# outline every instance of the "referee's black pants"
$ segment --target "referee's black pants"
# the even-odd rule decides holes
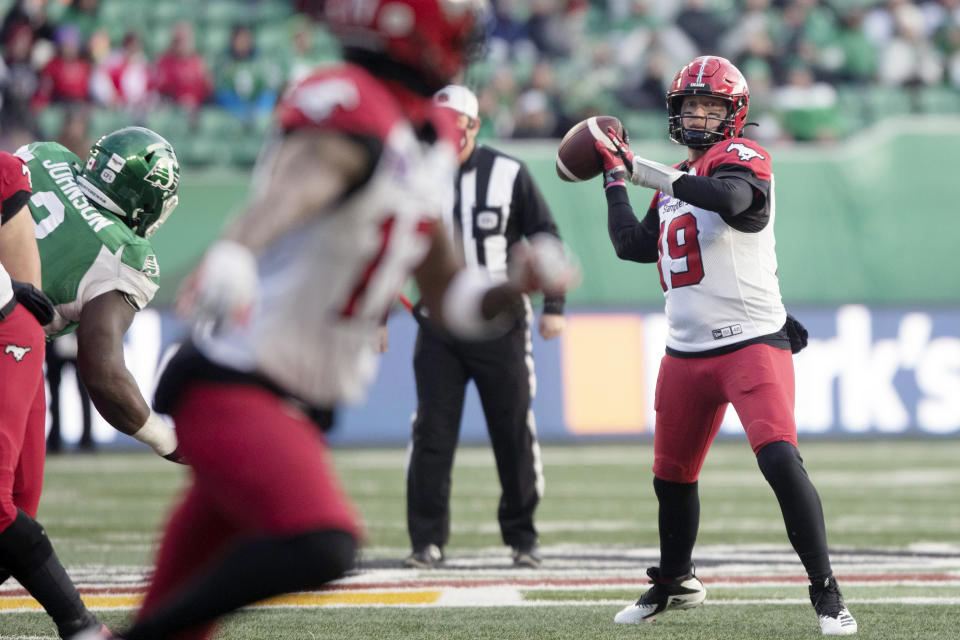
[[[418,333],[414,355],[414,366],[418,404],[412,427],[412,440],[407,472],[407,520],[412,546],[416,551],[431,543],[444,547],[449,538],[451,473],[458,437],[467,382],[472,379],[477,386],[494,454],[502,492],[497,515],[504,543],[513,547],[523,547],[537,543],[537,534],[534,524],[534,512],[542,492],[542,470],[531,403],[535,384],[529,336],[529,320],[521,319],[507,334],[496,339],[476,342],[454,340],[422,325]]]

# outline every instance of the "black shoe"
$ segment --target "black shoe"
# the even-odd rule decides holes
[[[431,543],[418,550],[414,550],[403,562],[403,566],[409,568],[414,568],[427,569],[439,567],[444,564],[444,555],[442,549],[437,545]]]
[[[633,624],[651,621],[666,611],[675,609],[680,610],[696,607],[704,601],[706,596],[706,591],[703,585],[692,571],[688,574],[666,582],[661,580],[659,567],[652,567],[647,569],[647,574],[651,579],[653,586],[644,593],[635,604],[629,606],[620,611],[615,617],[615,623],[626,624]]]
[[[539,568],[542,564],[542,558],[539,553],[538,547],[535,542],[534,544],[517,546],[512,549],[513,566],[521,568],[530,568],[534,569]]]
[[[831,576],[819,584],[812,584],[809,588],[810,599],[817,614],[820,627],[823,635],[851,635],[856,633],[858,629],[857,623],[845,606],[842,595],[839,589],[835,578]]]

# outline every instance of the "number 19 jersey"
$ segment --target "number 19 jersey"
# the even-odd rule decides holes
[[[724,348],[737,343],[778,332],[786,322],[786,313],[780,296],[774,234],[774,185],[769,153],[751,140],[737,138],[717,143],[690,167],[689,174],[716,177],[725,173],[750,176],[750,181],[764,186],[768,219],[761,230],[740,231],[717,213],[688,203],[659,192],[653,204],[658,208],[660,222],[659,269],[666,302],[666,311],[669,327],[666,347],[678,352],[701,352]]]
[[[84,304],[104,293],[115,290],[124,294],[126,300],[137,310],[145,308],[157,291],[159,271],[154,250],[147,240],[137,235],[113,214],[99,209],[89,202],[78,186],[76,178],[81,166],[80,158],[59,144],[52,142],[37,142],[22,147],[14,154],[27,163],[32,176],[33,192],[28,204],[35,224],[35,232],[42,264],[42,288],[55,305],[57,317],[46,329],[48,334],[57,335],[71,331],[76,327]]]

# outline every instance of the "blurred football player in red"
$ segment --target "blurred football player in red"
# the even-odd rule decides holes
[[[272,595],[318,587],[350,569],[361,530],[353,510],[334,475],[321,431],[331,425],[336,405],[361,400],[376,370],[378,326],[412,272],[431,316],[459,335],[479,335],[520,302],[520,293],[537,287],[561,294],[576,273],[558,244],[532,242],[517,254],[518,269],[506,283],[493,287],[481,271],[459,271],[440,219],[444,197],[456,169],[458,135],[450,111],[434,106],[430,96],[459,73],[479,44],[482,3],[472,0],[327,0],[324,24],[342,41],[346,63],[316,71],[288,89],[275,112],[281,135],[266,155],[254,197],[186,283],[178,304],[198,320],[193,338],[174,356],[157,386],[156,409],[173,414],[183,454],[193,469],[192,483],[167,525],[150,588],[134,625],[122,635],[129,640],[207,638],[217,617]]]
[[[653,587],[614,617],[619,624],[651,621],[667,610],[692,608],[705,601],[705,589],[694,573],[692,553],[699,525],[698,476],[709,448],[720,427],[727,405],[732,403],[741,420],[761,470],[778,498],[790,540],[810,577],[810,595],[823,635],[855,634],[858,625],[845,607],[830,566],[821,501],[805,470],[798,450],[794,410],[795,385],[792,355],[806,344],[806,330],[783,309],[774,248],[774,183],[770,153],[755,142],[741,136],[749,108],[749,89],[740,71],[725,58],[706,56],[691,61],[678,72],[666,92],[670,138],[688,149],[687,159],[671,167],[634,155],[612,129],[596,146],[604,161],[604,184],[608,205],[608,230],[618,258],[658,264],[669,330],[656,388],[654,487],[659,503],[660,566],[648,569]],[[633,214],[624,181],[656,190],[642,221]]]
[[[79,634],[92,638],[106,637],[107,630],[85,606],[57,556],[42,526],[35,519],[41,494],[45,456],[45,425],[46,407],[43,372],[46,336],[41,325],[49,323],[54,317],[54,305],[38,288],[41,283],[41,263],[32,218],[27,205],[32,190],[28,166],[16,156],[0,151],[0,310],[0,583],[12,576],[40,603],[51,617],[61,638],[74,639]]]

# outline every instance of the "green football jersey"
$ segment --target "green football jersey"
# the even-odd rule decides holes
[[[159,271],[155,253],[148,240],[137,235],[116,216],[91,204],[77,185],[77,175],[82,167],[80,158],[56,142],[36,142],[20,148],[15,154],[27,163],[31,174],[33,193],[29,201],[29,208],[35,224],[35,232],[42,264],[42,288],[54,303],[59,316],[46,329],[50,335],[69,332],[75,328],[85,303],[110,290],[119,290],[136,310],[144,309],[157,291]]]

